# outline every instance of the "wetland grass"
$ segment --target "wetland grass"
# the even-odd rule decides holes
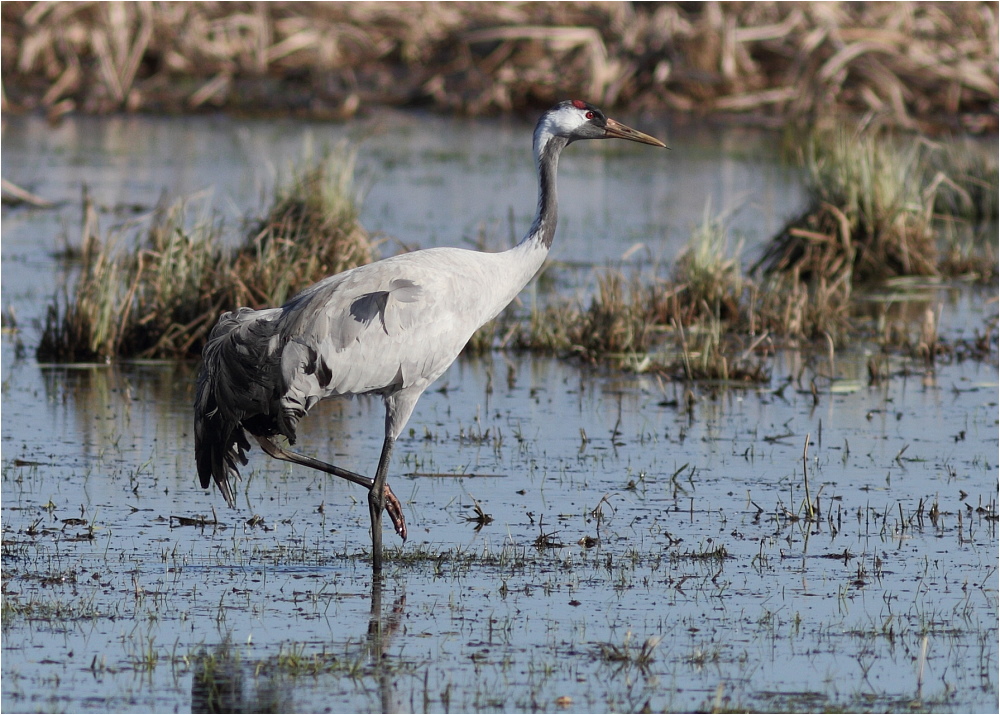
[[[512,346],[535,352],[576,355],[588,362],[610,364],[625,370],[673,375],[687,380],[715,380],[745,382],[767,381],[769,372],[751,358],[764,339],[759,337],[744,339],[740,335],[754,324],[753,305],[745,301],[753,284],[740,271],[741,242],[732,245],[725,217],[713,216],[707,206],[703,223],[693,231],[692,236],[675,263],[670,278],[637,274],[628,279],[621,271],[609,269],[596,273],[597,291],[586,308],[569,301],[558,301],[532,311],[527,320],[512,326],[487,326],[491,330],[506,330]],[[676,342],[676,350],[667,347]]]
[[[185,201],[157,208],[146,218],[100,235],[96,214],[86,199],[80,271],[73,295],[58,297],[49,305],[37,356],[43,362],[93,362],[124,358],[180,358],[197,356],[207,335],[221,312],[243,306],[260,307],[278,305],[305,287],[326,276],[373,259],[374,242],[360,224],[353,185],[354,152],[342,144],[295,170],[289,183],[277,189],[271,208],[252,228],[243,244],[232,250],[224,249],[224,227],[211,217],[195,216]]]
[[[234,262],[234,280],[239,282],[240,291],[236,296],[236,305],[279,306],[306,287],[323,278],[372,261],[375,257],[375,241],[361,226],[354,182],[356,153],[343,143],[333,149],[323,152],[317,160],[293,171],[292,179],[286,186],[279,186],[272,207],[250,232],[247,243],[237,252]]]
[[[905,275],[937,275],[936,252],[929,208],[933,206],[933,194],[924,196],[925,186],[916,179],[920,174],[920,146],[914,143],[902,150],[895,148],[891,139],[882,139],[869,132],[851,132],[840,130],[828,135],[816,134],[807,141],[803,162],[807,172],[807,188],[811,196],[810,204],[802,215],[790,221],[776,238],[760,262],[769,272],[797,270],[804,281],[821,276],[832,282],[845,275],[847,280],[862,283]]]
[[[630,630],[625,636],[623,642],[620,646],[614,643],[605,643],[599,644],[599,653],[601,658],[609,662],[624,666],[633,665],[642,671],[647,672],[654,659],[654,653],[661,640],[659,637],[648,637],[642,643],[637,645],[633,644],[633,634]]]
[[[958,141],[931,142],[919,137],[900,137],[864,125],[815,132],[806,140],[800,161],[805,170],[810,203],[802,214],[788,222],[755,265],[766,273],[795,272],[801,281],[825,280],[828,284],[865,285],[905,276],[938,276],[969,272],[985,282],[996,276],[995,240],[989,239],[987,222],[996,221],[998,181],[996,159],[986,147],[971,148],[969,143]],[[946,253],[964,255],[965,260],[941,261],[942,243]]]
[[[683,297],[683,303],[675,303],[674,316],[682,324],[689,325],[703,318],[728,319],[741,313],[739,306],[746,282],[741,269],[742,240],[732,245],[727,217],[712,214],[710,203],[706,203],[702,223],[694,229],[688,242],[675,261],[672,269],[674,281],[679,285],[672,293]]]

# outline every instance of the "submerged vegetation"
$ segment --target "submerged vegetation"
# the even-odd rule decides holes
[[[575,355],[587,360],[689,380],[766,381],[770,375],[765,359],[779,343],[817,340],[828,350],[864,335],[885,347],[912,350],[931,360],[944,346],[937,341],[935,323],[917,315],[915,327],[887,330],[857,307],[858,292],[907,277],[954,278],[984,282],[996,280],[997,248],[988,231],[997,220],[997,159],[973,159],[969,149],[853,131],[810,137],[802,156],[811,202],[803,214],[787,224],[748,274],[743,271],[742,241],[732,234],[728,221],[707,209],[669,273],[625,275],[611,268],[598,273],[590,304],[563,298],[541,299],[528,312],[509,311],[482,329],[469,344],[473,353],[502,348]],[[360,224],[354,188],[354,152],[343,145],[294,170],[292,179],[278,188],[266,216],[252,221],[241,244],[227,249],[225,227],[209,217],[193,217],[184,202],[156,209],[150,216],[102,236],[96,211],[85,194],[79,277],[74,293],[51,304],[37,355],[43,361],[96,361],[127,357],[170,358],[197,357],[208,332],[223,311],[246,305],[256,308],[279,305],[315,280],[375,259],[375,243]],[[990,355],[997,325],[990,324],[968,355]]]

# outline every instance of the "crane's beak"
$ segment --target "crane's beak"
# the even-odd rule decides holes
[[[667,146],[660,140],[631,128],[613,119],[607,118],[605,133],[605,138],[619,138],[664,148]]]

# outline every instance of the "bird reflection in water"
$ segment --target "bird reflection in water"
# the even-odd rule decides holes
[[[388,661],[389,657],[387,652],[394,634],[399,630],[403,618],[406,600],[405,591],[401,590],[396,597],[388,614],[383,618],[382,599],[382,579],[374,578],[372,588],[370,617],[368,628],[367,647],[376,678],[379,684],[381,703],[381,713],[403,712],[404,710],[397,701],[393,669]]]
[[[227,638],[210,652],[204,651],[196,658],[191,695],[191,712],[196,713],[281,713],[294,711],[294,695],[295,679],[282,672],[280,668],[269,668],[267,675],[258,675],[256,664],[241,657],[239,649]],[[400,628],[405,611],[406,595],[402,588],[385,614],[382,605],[384,587],[382,579],[375,578],[372,582],[370,616],[360,655],[368,662],[370,673],[378,683],[381,712],[400,712],[402,708],[395,689],[394,671],[388,652],[393,636]],[[247,681],[254,682],[248,693]],[[343,703],[344,709],[349,709],[348,703]]]

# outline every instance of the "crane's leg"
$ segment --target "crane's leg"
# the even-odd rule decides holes
[[[391,434],[387,432],[384,442],[374,482],[369,491],[369,505],[371,521],[373,552],[373,572],[380,573],[382,569],[382,529],[381,520],[383,508],[387,508],[386,495],[388,488],[386,482],[394,441]]]
[[[267,437],[255,436],[262,449],[271,457],[315,469],[347,480],[374,491],[376,481],[364,476],[308,456],[284,449]],[[407,536],[407,530],[400,501],[394,494],[383,479],[383,488],[381,492],[383,496],[383,506],[388,514],[398,535],[405,541]]]

